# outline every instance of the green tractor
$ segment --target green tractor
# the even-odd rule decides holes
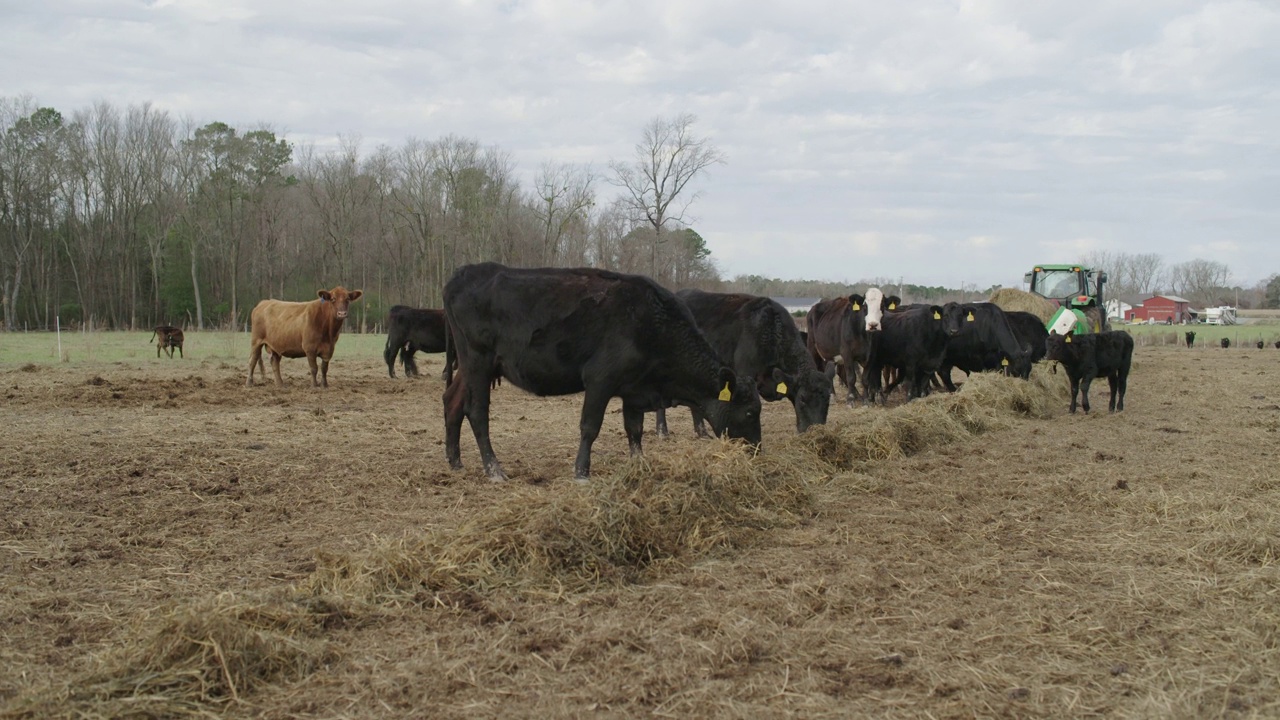
[[[1046,324],[1049,329],[1059,334],[1074,333],[1078,334],[1102,332],[1110,330],[1104,300],[1104,286],[1108,278],[1104,271],[1090,269],[1078,264],[1036,265],[1033,270],[1024,275],[1024,282],[1028,283],[1029,291],[1045,298],[1057,306],[1058,310]]]

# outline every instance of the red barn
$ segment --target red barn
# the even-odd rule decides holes
[[[1180,297],[1168,295],[1157,295],[1143,301],[1140,305],[1131,309],[1128,314],[1128,320],[1135,322],[1144,322],[1150,320],[1159,323],[1181,323],[1190,321],[1192,317],[1189,307],[1189,301]]]

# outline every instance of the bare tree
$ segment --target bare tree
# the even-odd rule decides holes
[[[692,129],[697,118],[691,114],[682,114],[673,119],[656,117],[644,127],[641,141],[635,147],[635,157],[631,162],[611,161],[610,167],[614,174],[612,182],[623,189],[623,198],[635,222],[645,224],[650,228],[650,273],[657,274],[658,244],[665,241],[664,232],[672,222],[685,224],[685,213],[699,194],[687,192],[689,184],[713,165],[726,162],[723,154],[706,138],[695,136]]]
[[[543,164],[534,182],[536,201],[534,212],[542,227],[540,262],[547,267],[561,261],[562,244],[567,233],[576,226],[581,230],[584,216],[595,203],[594,175],[589,168],[576,168],[572,165],[547,162]]]
[[[1171,267],[1169,275],[1170,289],[1176,294],[1184,297],[1199,305],[1219,304],[1222,293],[1222,289],[1228,287],[1231,275],[1230,268],[1221,262],[1202,259],[1194,259]]]

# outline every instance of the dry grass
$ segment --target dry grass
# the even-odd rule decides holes
[[[1002,288],[995,291],[990,297],[988,301],[1007,311],[1020,311],[1032,313],[1047,323],[1057,311],[1057,307],[1053,303],[1041,296],[1015,288]]]
[[[0,528],[5,587],[0,605],[0,717],[233,716],[420,717],[634,715],[720,717],[762,716],[1263,717],[1280,713],[1279,572],[1280,483],[1270,471],[1280,419],[1280,388],[1272,354],[1199,353],[1157,346],[1139,354],[1125,413],[1066,416],[1065,377],[1036,370],[1031,382],[976,375],[957,392],[887,409],[833,407],[831,424],[797,437],[787,404],[766,407],[765,448],[756,458],[732,443],[698,441],[684,431],[631,460],[615,408],[597,445],[596,476],[588,486],[567,481],[576,447],[577,399],[536,399],[505,387],[494,396],[494,443],[518,482],[497,486],[481,481],[473,446],[463,448],[468,472],[444,470],[438,380],[390,381],[379,358],[347,363],[329,391],[241,387],[240,369],[210,365],[5,370],[12,428],[0,441],[0,499],[11,509]]]

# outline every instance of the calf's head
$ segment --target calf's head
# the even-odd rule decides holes
[[[317,292],[317,296],[324,302],[334,304],[335,315],[339,319],[345,319],[348,313],[350,303],[359,299],[362,295],[362,291],[358,290],[348,291],[340,285],[331,290],[326,290],[322,289]]]
[[[776,367],[765,381],[760,384],[761,396],[770,399],[780,399],[785,397],[791,400],[796,410],[797,430],[803,432],[813,425],[826,423],[828,417],[832,385],[835,369],[833,364],[829,373],[822,372],[813,367],[803,368],[797,375],[791,375]]]
[[[1073,335],[1069,333],[1064,335],[1060,335],[1055,332],[1051,331],[1047,337],[1046,342],[1046,359],[1061,362],[1067,359],[1071,353],[1073,346]]]

